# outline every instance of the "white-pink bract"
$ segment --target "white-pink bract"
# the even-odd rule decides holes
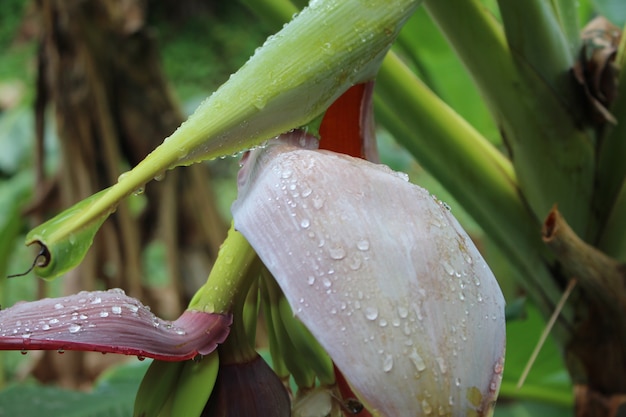
[[[312,138],[301,132],[295,131],[246,156],[239,179],[239,196],[232,209],[236,228],[247,238],[280,285],[298,318],[308,327],[373,413],[384,416],[478,416],[490,414],[500,385],[505,345],[504,299],[496,280],[471,240],[445,205],[423,189],[408,182],[407,175],[394,172],[387,167],[347,156],[313,149]]]

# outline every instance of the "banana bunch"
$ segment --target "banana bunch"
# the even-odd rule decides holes
[[[177,417],[184,416],[189,417],[200,416],[214,387],[217,376],[219,365],[218,350],[202,358],[181,362],[169,362],[154,360],[148,369],[139,388],[135,401],[133,417]]]
[[[310,389],[315,385],[316,379],[324,386],[332,386],[335,382],[333,363],[330,357],[304,325],[294,315],[286,299],[270,273],[264,272],[264,311],[269,335],[270,349],[275,368],[279,368],[283,365],[294,378],[297,386],[302,389]]]

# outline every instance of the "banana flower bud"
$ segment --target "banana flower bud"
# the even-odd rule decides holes
[[[235,226],[248,240],[278,282],[296,315],[324,347],[372,415],[393,416],[419,415],[476,416],[490,415],[500,386],[505,340],[504,299],[496,280],[471,240],[452,215],[448,207],[421,188],[408,182],[407,175],[394,172],[385,166],[327,151],[316,150],[316,139],[300,131],[294,131],[245,156],[238,179],[239,195],[232,208]]]
[[[216,314],[187,310],[175,321],[171,322],[160,319],[138,300],[128,296],[120,288],[106,291],[85,292],[58,298],[48,298],[32,302],[21,302],[0,312],[0,350],[75,350],[134,355],[169,361],[180,361],[192,358],[198,354],[208,354],[227,338],[231,321],[230,315]]]

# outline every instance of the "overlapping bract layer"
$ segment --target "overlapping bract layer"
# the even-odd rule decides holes
[[[301,132],[295,131],[246,157],[239,179],[239,196],[233,207],[235,226],[250,242],[277,280],[296,314],[320,342],[371,410],[386,416],[427,415],[487,415],[499,389],[505,344],[504,299],[494,277],[472,242],[445,205],[423,189],[408,182],[406,175],[392,171],[387,167],[347,156],[313,149],[314,139]]]
[[[106,291],[85,292],[58,298],[48,298],[32,302],[21,302],[0,312],[0,350],[78,350],[128,354],[172,361],[178,361],[192,358],[198,354],[208,354],[228,336],[231,316],[188,310],[175,321],[171,322],[160,319],[138,300],[128,296],[120,288]]]

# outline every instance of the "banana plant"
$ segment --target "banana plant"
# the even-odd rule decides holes
[[[158,387],[147,377],[138,395],[136,415],[229,415],[228,388],[266,380],[270,395],[284,405],[285,387],[275,381],[293,376],[298,387],[291,411],[300,416],[369,413],[373,415],[490,415],[500,385],[504,347],[504,307],[502,295],[487,265],[445,205],[406,181],[403,175],[367,161],[377,161],[372,130],[371,86],[357,87],[376,79],[376,109],[385,127],[448,189],[505,254],[521,286],[546,317],[552,314],[572,279],[578,283],[555,323],[554,332],[575,385],[577,416],[611,416],[623,409],[626,324],[624,293],[625,230],[622,116],[626,95],[619,71],[626,47],[616,26],[597,20],[579,35],[578,11],[572,2],[498,0],[495,13],[478,0],[425,1],[425,8],[464,63],[502,135],[502,146],[495,146],[429,89],[411,68],[423,68],[417,29],[405,24],[420,3],[416,1],[314,0],[273,36],[173,134],[115,184],[31,231],[26,243],[41,245],[34,270],[46,279],[58,276],[80,263],[98,229],[121,200],[171,168],[251,149],[244,157],[239,179],[239,197],[233,208],[235,222],[210,277],[191,302],[188,311],[204,314],[211,323],[218,317],[234,318],[223,349],[192,348],[189,352],[209,355],[198,364],[155,362],[148,374],[167,376]],[[248,364],[258,362],[251,341],[256,316],[264,310],[275,372]],[[246,2],[279,27],[299,9],[286,0]],[[19,304],[0,316],[18,328]],[[27,338],[17,343],[5,332],[6,348],[28,349]],[[126,353],[155,354],[133,344]],[[218,334],[228,332],[228,322],[219,318]],[[289,415],[282,404],[277,415]]]

